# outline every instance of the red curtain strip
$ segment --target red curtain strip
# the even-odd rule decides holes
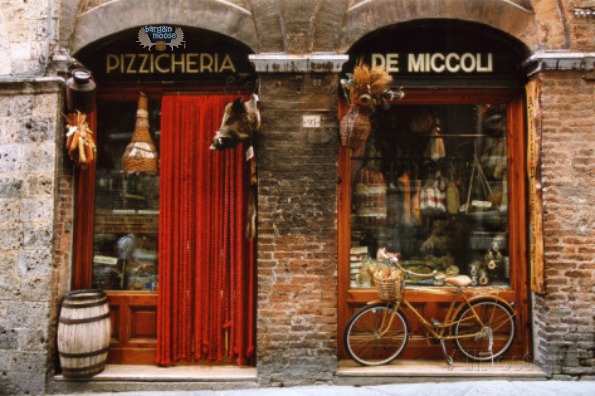
[[[75,227],[74,254],[75,266],[73,284],[75,289],[90,288],[92,283],[92,266],[87,264],[93,262],[93,244],[89,242],[93,240],[94,226],[94,208],[95,186],[96,162],[93,162],[84,169],[77,167],[75,172],[77,180],[76,201],[76,208],[87,208],[78,212],[75,218]],[[93,133],[93,137],[97,142],[97,120],[96,111],[87,114],[87,121],[90,128]]]
[[[165,95],[161,107],[159,281],[157,364],[170,365],[180,361],[233,361],[240,365],[246,365],[254,352],[255,279],[254,260],[254,244],[244,238],[247,196],[249,189],[249,167],[244,158],[242,145],[222,151],[209,150],[212,137],[220,125],[225,106],[236,97],[215,95],[200,96]]]

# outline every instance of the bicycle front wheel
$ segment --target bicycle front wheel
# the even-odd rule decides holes
[[[470,307],[463,309],[457,317],[457,323],[454,327],[454,335],[461,338],[455,339],[457,349],[465,356],[475,361],[487,361],[495,359],[503,355],[512,345],[515,334],[514,314],[503,304],[495,300],[484,300],[471,303],[471,305],[484,326],[483,328],[474,315]]]
[[[402,352],[408,341],[408,325],[404,316],[399,312],[393,312],[393,305],[380,303],[363,308],[350,319],[345,332],[345,347],[352,359],[361,364],[369,366],[386,364],[393,360]]]

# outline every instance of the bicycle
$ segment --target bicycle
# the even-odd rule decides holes
[[[411,275],[421,279],[433,277],[435,273],[425,274],[415,273],[400,266],[396,257],[393,253],[389,263],[395,266],[405,275],[387,285],[382,283],[379,288],[382,302],[372,302],[352,316],[345,331],[345,347],[352,359],[363,365],[370,366],[387,364],[398,357],[405,348],[409,338],[409,326],[402,309],[405,308],[418,318],[427,331],[426,338],[440,343],[446,362],[449,366],[453,365],[453,358],[447,353],[445,341],[454,341],[457,349],[466,357],[475,361],[493,361],[506,353],[511,346],[515,336],[515,320],[516,312],[511,304],[496,295],[485,293],[468,299],[463,290],[472,283],[471,279],[466,274],[444,279],[446,284],[456,287],[443,323],[434,319],[428,320],[413,306],[407,301],[406,290],[407,281]]]

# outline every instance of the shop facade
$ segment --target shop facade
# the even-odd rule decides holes
[[[16,35],[11,19],[0,21],[10,41],[0,86],[2,103],[2,215],[3,221],[1,310],[2,388],[14,394],[94,389],[92,382],[73,385],[53,377],[60,374],[56,336],[61,300],[69,290],[96,288],[106,289],[110,302],[112,330],[108,364],[173,365],[229,364],[255,368],[254,385],[267,386],[333,383],[346,357],[342,335],[350,315],[376,295],[365,275],[379,247],[401,253],[401,262],[419,271],[470,275],[475,289],[496,292],[517,309],[517,337],[505,359],[537,364],[547,377],[593,379],[592,248],[592,140],[594,119],[589,107],[594,93],[593,18],[588,5],[565,2],[497,1],[441,2],[330,1],[315,4],[287,2],[273,7],[267,2],[147,2],[140,10],[132,1],[63,2],[58,10],[37,6],[5,6],[15,20],[34,22],[36,36]],[[392,87],[405,93],[373,111],[371,134],[360,147],[346,148],[340,137],[340,123],[350,109],[342,84],[359,60],[384,66],[393,78]],[[66,68],[75,62],[92,72],[97,89],[87,121],[96,135],[97,163],[83,169],[72,161],[65,146]],[[251,138],[229,149],[209,149],[229,102],[250,100],[252,94],[259,95],[260,127]],[[159,169],[126,169],[126,149],[143,121],[159,161]],[[430,282],[418,280],[412,301],[429,316],[441,317],[447,306],[439,276]],[[410,340],[404,356],[408,359],[441,359],[440,347],[427,344],[413,318],[411,326],[421,333]]]

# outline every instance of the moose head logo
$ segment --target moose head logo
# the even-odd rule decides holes
[[[169,46],[172,51],[184,43],[184,34],[181,28],[176,27],[175,31],[171,26],[146,26],[140,28],[138,32],[138,38],[137,42],[143,47],[148,48],[149,52],[154,46],[159,51],[164,51]]]

